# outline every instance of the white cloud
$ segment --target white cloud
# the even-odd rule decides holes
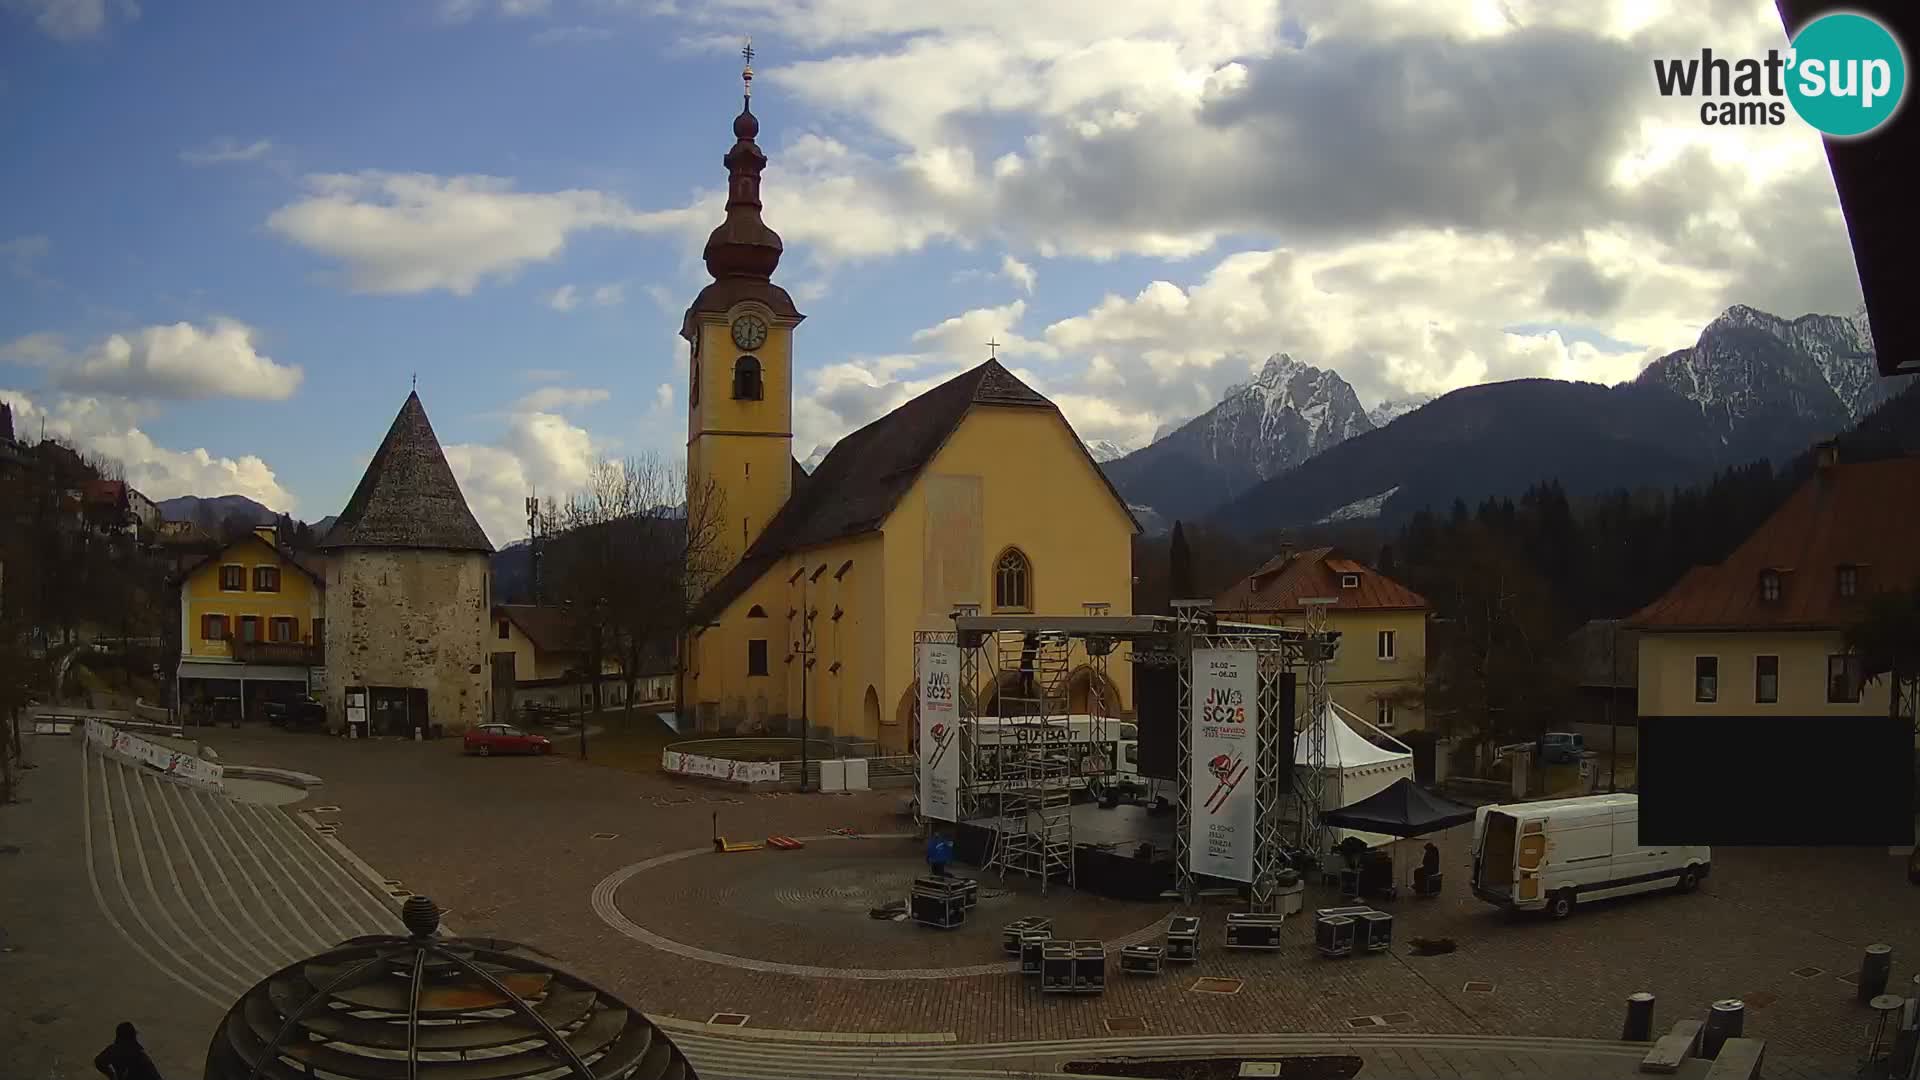
[[[177,450],[159,446],[137,424],[146,411],[128,402],[90,396],[56,395],[51,400],[37,399],[21,391],[0,390],[0,398],[13,406],[16,430],[37,437],[43,418],[48,436],[67,440],[83,450],[112,459],[124,466],[128,482],[155,501],[186,495],[242,494],[275,510],[294,512],[297,508],[295,497],[280,484],[272,468],[259,456],[219,457],[202,448]]]
[[[276,361],[257,350],[256,330],[233,319],[217,318],[204,328],[184,322],[113,334],[81,352],[69,352],[55,334],[37,333],[0,347],[0,355],[47,367],[51,383],[61,389],[98,392],[137,398],[283,400],[293,395],[304,377],[301,367]]]
[[[673,384],[663,382],[656,387],[654,408],[661,413],[668,413],[673,410],[676,394]]]
[[[973,309],[916,332],[910,338],[916,344],[953,359],[970,359],[975,364],[995,353],[1004,358],[1027,355],[1045,357],[1058,356],[1056,347],[1044,340],[1029,339],[1019,334],[1016,329],[1026,311],[1026,301],[1016,300],[1002,307]]]
[[[1003,256],[1001,267],[1001,275],[1011,282],[1017,285],[1029,296],[1033,293],[1038,278],[1032,266],[1010,255]]]
[[[521,398],[513,407],[520,412],[558,412],[570,409],[583,408],[610,400],[610,391],[598,388],[577,388],[549,386],[537,390]]]
[[[95,36],[104,30],[109,20],[108,0],[0,0],[0,5],[13,12],[33,19],[42,32],[58,40],[73,41]],[[127,3],[120,6],[127,18],[137,17],[139,10],[137,4]]]
[[[180,159],[192,165],[203,165],[260,160],[273,150],[272,140],[258,139],[244,144],[230,137],[221,137],[204,147],[180,152]]]
[[[622,283],[601,286],[585,292],[581,287],[571,284],[563,285],[547,294],[543,299],[546,305],[556,311],[569,312],[583,305],[598,307],[617,306],[625,301],[625,287]]]
[[[545,14],[551,9],[551,0],[442,0],[439,7],[439,15],[445,21],[455,23],[467,22],[482,12],[490,10],[507,17],[523,17]]]
[[[366,172],[309,177],[311,194],[272,213],[268,226],[299,245],[345,264],[351,286],[360,292],[406,294],[442,290],[468,296],[485,280],[507,278],[526,265],[555,259],[575,233],[597,229],[640,231],[686,228],[688,210],[638,213],[615,196],[592,190],[520,192],[507,180],[495,177]]]
[[[512,414],[502,435],[492,443],[461,443],[444,446],[444,452],[471,510],[497,546],[526,535],[524,499],[531,494],[559,496],[582,487],[597,456],[596,443],[587,431],[550,412],[524,411]]]

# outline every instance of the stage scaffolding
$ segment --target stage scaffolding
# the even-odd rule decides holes
[[[1295,761],[1292,816],[1281,793],[1281,777],[1290,754],[1283,728],[1264,721],[1280,711],[1284,675],[1295,674],[1301,717],[1317,718],[1327,710],[1326,665],[1331,662],[1338,636],[1325,630],[1324,611],[1310,612],[1308,628],[1220,623],[1206,601],[1175,602],[1173,616],[1110,616],[1102,604],[1088,604],[1084,616],[980,615],[974,606],[954,612],[955,630],[916,632],[915,679],[920,679],[921,644],[952,643],[959,649],[960,820],[992,819],[995,829],[986,869],[1027,874],[1046,884],[1059,878],[1074,886],[1071,804],[1074,792],[1119,763],[1106,760],[1111,704],[1105,700],[1109,660],[1126,644],[1125,659],[1136,665],[1177,669],[1177,714],[1176,887],[1188,901],[1196,895],[1189,848],[1192,658],[1195,649],[1246,649],[1258,654],[1260,708],[1252,895],[1256,911],[1271,906],[1291,822],[1293,843],[1323,855],[1325,828],[1321,821],[1326,763],[1324,732],[1318,723],[1308,723],[1304,760]],[[1086,743],[1072,739],[1071,678],[1087,669]],[[913,731],[919,770],[917,700]]]

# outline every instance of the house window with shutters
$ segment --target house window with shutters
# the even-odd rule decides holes
[[[222,614],[206,614],[202,616],[201,633],[201,638],[206,641],[223,641],[228,639],[227,617]]]
[[[269,620],[268,627],[269,635],[268,640],[277,643],[294,643],[298,641],[298,620],[291,617],[274,617]]]
[[[1857,566],[1851,565],[1842,565],[1837,568],[1836,579],[1836,584],[1838,595],[1843,598],[1852,598],[1858,594],[1859,576],[1859,570]]]
[[[247,586],[246,579],[246,567],[235,564],[221,566],[220,587],[222,591],[245,591]]]
[[[280,569],[276,566],[264,565],[254,567],[253,574],[253,590],[257,592],[280,592]]]
[[[243,615],[238,618],[239,630],[238,639],[243,642],[256,642],[260,640],[260,617],[252,615]]]
[[[1769,570],[1762,573],[1760,579],[1760,593],[1762,602],[1770,604],[1779,602],[1781,595],[1781,576],[1777,571]]]
[[[1031,611],[1032,599],[1031,564],[1027,557],[1018,548],[1009,548],[997,559],[995,570],[994,608],[1000,611]]]

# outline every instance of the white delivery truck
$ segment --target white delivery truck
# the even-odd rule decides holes
[[[1638,833],[1638,795],[1623,793],[1483,807],[1477,809],[1473,841],[1472,893],[1485,901],[1515,910],[1546,911],[1554,918],[1566,918],[1580,902],[1666,889],[1689,892],[1711,871],[1710,847],[1641,845]]]

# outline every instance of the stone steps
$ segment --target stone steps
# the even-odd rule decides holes
[[[358,936],[403,933],[397,918],[303,828],[281,811],[164,778],[144,768],[89,751],[84,762],[90,869],[108,918],[135,948],[187,989],[225,1008],[255,982],[279,969]]]

